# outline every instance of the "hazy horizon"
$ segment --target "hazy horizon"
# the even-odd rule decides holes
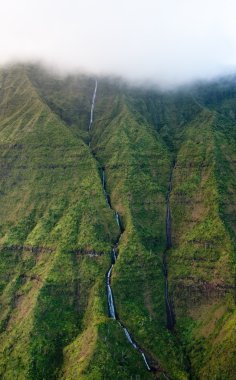
[[[3,37],[0,46],[0,65],[14,61],[38,61],[62,71],[84,71],[96,74],[117,75],[132,81],[149,82],[164,86],[187,84],[195,80],[210,79],[214,77],[234,72],[236,65],[236,48],[235,44],[236,30],[234,19],[236,4],[231,0],[222,1],[204,0],[181,0],[177,1],[171,0],[141,0],[137,1],[131,0],[126,1],[102,0],[98,3],[94,0],[81,1],[71,0],[46,1],[26,0],[19,2],[15,0],[3,1],[1,9],[2,19],[0,30]]]

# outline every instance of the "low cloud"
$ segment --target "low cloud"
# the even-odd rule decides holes
[[[97,74],[119,74],[132,80],[149,81],[164,85],[181,84],[197,79],[208,78],[234,70],[236,62],[236,25],[235,21],[236,5],[235,0],[109,0],[9,0],[1,2],[0,45],[0,64],[13,60],[42,60],[63,70],[71,70],[80,69],[90,71]]]

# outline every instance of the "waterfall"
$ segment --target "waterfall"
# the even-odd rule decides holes
[[[116,319],[116,317],[114,303],[112,292],[110,284],[111,276],[113,265],[114,264],[112,264],[107,274],[107,293],[108,303],[109,313],[111,318]]]
[[[115,215],[116,221],[120,230],[121,230],[120,218],[118,212],[115,212]]]
[[[123,327],[125,334],[128,340],[132,346],[136,349],[138,348],[135,342],[133,342],[133,341],[127,329],[128,328]]]
[[[117,259],[116,249],[119,243],[120,238],[124,230],[123,229],[120,219],[120,217],[117,211],[115,211],[115,218],[119,228],[120,232],[119,237],[111,252],[111,260],[112,262],[106,277],[107,299],[109,316],[113,319],[118,321],[119,325],[123,328],[125,335],[128,341],[132,346],[135,349],[140,353],[147,369],[150,371],[151,369],[147,361],[147,359],[144,353],[141,349],[135,342],[132,338],[129,332],[125,326],[121,324],[116,314],[115,308],[115,304],[111,287],[111,281],[112,271]],[[92,99],[91,110],[90,114],[89,133],[92,127],[93,121],[93,117],[95,104],[97,89],[97,80],[95,80],[95,86]],[[112,207],[109,195],[106,190],[106,185],[105,170],[103,167],[102,172],[102,185],[108,206],[112,209]],[[88,146],[90,146],[91,139]]]
[[[135,342],[132,338],[127,328],[123,325],[121,323],[117,318],[115,315],[115,311],[113,319],[117,319],[120,325],[123,329],[126,337],[129,342],[133,347],[135,349],[140,352],[146,367],[150,372],[151,368],[148,363],[147,359],[144,353],[141,349]],[[109,277],[109,282],[108,286],[110,287],[110,279],[112,271],[113,266],[115,263],[117,259],[115,248],[116,247],[113,247],[111,257],[112,255],[112,261],[113,263],[108,273]],[[120,231],[120,235],[118,241],[115,246],[117,246],[123,230],[121,225],[119,213],[115,210],[115,218],[119,227]],[[108,292],[108,303],[109,313],[112,318],[112,315],[109,296],[109,289]],[[114,309],[114,305],[112,293],[111,294],[112,301],[113,307],[113,311]]]
[[[117,258],[116,253],[114,247],[112,250],[112,259],[114,265],[115,263]]]
[[[148,370],[150,371],[151,369],[148,363],[144,353],[142,351],[141,354],[143,358],[145,364]]]
[[[97,86],[98,84],[96,79],[95,82],[95,86],[92,99],[92,102],[90,114],[90,118],[89,129],[88,127],[89,131],[90,131],[92,127],[93,122],[93,118],[95,103],[96,96],[97,90]]]
[[[139,351],[140,352],[144,362],[148,370],[150,371],[151,369],[147,361],[147,359],[144,353],[133,340],[129,332],[125,326],[123,326],[120,324],[124,331],[127,338],[129,342],[133,347],[135,349]]]

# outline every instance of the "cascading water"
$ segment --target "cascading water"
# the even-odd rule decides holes
[[[114,265],[115,263],[117,258],[116,253],[114,247],[112,250],[112,259]]]
[[[137,345],[136,344],[132,339],[127,329],[128,328],[126,328],[122,326],[123,329],[128,340],[132,346],[136,349],[138,349]]]
[[[91,107],[90,116],[89,131],[91,131],[92,126],[93,122],[93,117],[95,104],[97,89],[97,80],[95,80],[95,86],[92,99],[92,103]]]
[[[118,212],[115,212],[115,215],[116,221],[118,225],[118,226],[120,229],[121,231],[121,227],[120,218]]]
[[[120,238],[123,232],[123,228],[119,214],[115,211],[114,213],[116,221],[119,227],[120,231],[119,237],[111,252],[111,262],[112,262],[106,277],[107,299],[109,316],[113,319],[118,321],[119,325],[123,328],[125,335],[127,339],[132,346],[134,348],[139,351],[142,357],[146,367],[150,372],[151,368],[144,353],[139,346],[135,343],[126,327],[120,322],[116,313],[115,308],[115,304],[113,295],[111,287],[111,283],[112,271],[117,259],[117,255],[116,250],[118,246]],[[90,121],[88,129],[90,133],[92,127],[94,110],[96,97],[98,83],[95,79],[95,86],[93,94],[91,108],[90,117]],[[103,189],[107,204],[112,210],[112,206],[111,204],[109,195],[106,190],[106,185],[105,170],[103,167],[102,172],[102,183]],[[89,142],[89,148],[90,146],[91,139]]]
[[[151,368],[148,363],[147,359],[144,353],[139,346],[135,343],[126,327],[120,322],[115,312],[114,300],[110,284],[111,277],[113,266],[117,260],[116,249],[118,245],[121,236],[123,232],[123,230],[120,218],[118,212],[115,212],[115,218],[120,230],[120,234],[117,242],[113,248],[112,251],[111,256],[112,260],[112,264],[108,272],[107,279],[107,286],[108,306],[109,314],[112,318],[117,320],[120,325],[123,329],[126,337],[129,342],[133,347],[134,348],[139,351],[143,359],[146,366],[150,372]],[[104,192],[107,193],[106,190],[105,171],[103,168],[102,180]]]
[[[107,274],[107,294],[108,304],[109,314],[111,318],[116,319],[115,308],[114,303],[113,296],[110,284],[111,276],[112,272],[113,264],[112,264]]]

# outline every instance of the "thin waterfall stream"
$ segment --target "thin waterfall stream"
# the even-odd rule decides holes
[[[103,189],[107,204],[114,212],[114,216],[119,227],[120,232],[117,240],[111,251],[111,265],[107,273],[106,278],[107,300],[109,317],[117,321],[120,326],[124,331],[126,337],[128,341],[132,346],[135,349],[141,354],[143,360],[148,371],[152,370],[145,355],[143,351],[134,340],[126,327],[122,323],[119,319],[116,312],[115,303],[111,285],[112,271],[117,259],[117,252],[120,239],[124,231],[120,216],[118,212],[113,210],[111,203],[110,197],[106,189],[106,185],[105,168],[102,168],[102,179],[101,177]],[[95,86],[93,94],[91,107],[89,127],[87,131],[91,132],[93,121],[94,110],[98,84],[97,80],[95,80]],[[89,148],[91,141],[90,137]]]
[[[123,328],[125,335],[127,339],[134,349],[135,349],[140,352],[141,355],[144,361],[146,367],[150,372],[151,368],[145,355],[141,348],[138,345],[131,336],[131,335],[128,330],[120,321],[115,310],[114,295],[113,297],[111,286],[111,281],[112,271],[117,259],[117,251],[119,242],[122,235],[124,231],[119,213],[116,210],[114,213],[115,218],[120,230],[120,233],[117,241],[112,249],[111,256],[111,266],[107,274],[107,291],[108,309],[110,317],[118,321],[119,325]],[[105,170],[103,167],[103,174],[102,176],[104,180],[103,183],[103,189],[105,194],[107,194],[106,187],[105,174]]]
[[[94,111],[96,96],[97,90],[97,86],[98,84],[96,79],[95,82],[95,88],[93,94],[91,108],[90,115],[89,130],[90,132],[91,130],[91,129],[93,123],[93,119]]]

